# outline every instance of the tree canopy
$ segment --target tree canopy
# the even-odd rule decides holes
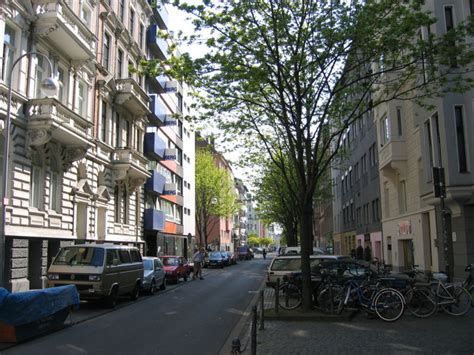
[[[165,62],[148,62],[146,69],[148,73],[164,72],[205,91],[201,105],[208,118],[212,118],[230,139],[235,138],[252,153],[263,154],[274,163],[295,198],[301,238],[303,282],[303,304],[306,309],[311,307],[309,254],[312,247],[312,202],[314,195],[351,124],[360,118],[369,115],[375,107],[395,99],[416,101],[451,91],[461,92],[473,86],[470,74],[473,53],[466,41],[466,35],[472,35],[473,20],[459,21],[447,31],[431,31],[437,19],[424,8],[422,0],[366,0],[362,1],[280,0],[242,0],[218,1],[204,0],[202,5],[195,6],[176,0],[172,4],[193,16],[196,32],[190,40],[205,37],[208,53],[199,59],[187,54],[172,56]],[[276,158],[281,151],[286,153],[290,164],[284,164]]]
[[[196,223],[199,237],[198,244],[203,245],[207,248],[208,238],[208,234],[215,223],[217,223],[219,217],[227,217],[232,215],[238,211],[239,207],[233,181],[230,175],[225,169],[221,169],[216,166],[214,156],[208,149],[201,148],[196,151],[195,168],[196,188],[195,186],[196,204]]]

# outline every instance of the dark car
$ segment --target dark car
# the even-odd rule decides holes
[[[218,267],[223,268],[225,264],[226,257],[220,252],[218,251],[214,251],[209,254],[208,262],[208,266],[211,267]]]
[[[167,280],[177,283],[180,278],[183,278],[184,281],[187,281],[191,272],[190,267],[185,257],[179,256],[161,256],[160,258],[164,266],[165,271]]]
[[[237,247],[237,255],[239,260],[249,260],[253,258],[253,251],[247,246],[241,246]]]

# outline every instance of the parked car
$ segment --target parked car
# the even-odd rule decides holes
[[[226,257],[219,251],[214,251],[209,254],[208,261],[208,266],[211,267],[218,267],[223,268],[225,264],[225,261]]]
[[[286,247],[282,253],[280,254],[283,255],[297,255],[301,254],[301,247],[299,246],[295,247]],[[319,248],[314,247],[313,250],[313,255],[324,254],[325,254],[323,250]]]
[[[142,290],[148,291],[148,292],[153,295],[159,285],[159,290],[164,290],[166,287],[166,273],[163,265],[160,259],[156,257],[143,257],[144,270],[144,274],[142,282]]]
[[[230,261],[230,265],[233,265],[237,263],[237,260],[235,254],[231,252],[226,252],[226,253],[228,256]]]
[[[223,258],[224,262],[224,266],[230,266],[232,263],[231,259],[231,255],[230,253],[225,251],[221,251],[221,254]]]
[[[166,274],[167,280],[176,283],[177,283],[181,277],[186,282],[189,277],[191,272],[190,267],[187,261],[187,259],[181,256],[161,256],[162,263],[163,263]]]
[[[267,286],[273,287],[275,285],[278,278],[282,281],[284,276],[293,273],[301,272],[301,255],[282,255],[274,258],[270,264],[267,271]],[[311,268],[315,267],[319,264],[324,261],[331,260],[351,260],[350,256],[342,255],[329,255],[326,254],[322,255],[310,255],[310,262]]]
[[[237,247],[237,255],[239,260],[249,260],[253,258],[253,251],[247,246],[241,246]]]
[[[62,247],[54,259],[48,271],[48,287],[52,287],[70,284],[74,284],[79,292],[81,299],[103,299],[109,307],[115,307],[119,296],[129,295],[133,301],[138,298],[144,271],[142,259],[139,251],[136,247],[107,244],[82,244]]]

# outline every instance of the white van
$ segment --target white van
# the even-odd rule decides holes
[[[134,300],[138,298],[144,270],[142,259],[139,250],[135,247],[106,244],[80,244],[61,248],[48,269],[48,287],[52,287],[70,284],[74,284],[79,292],[81,299],[104,299],[109,307],[114,307],[119,296],[128,294]]]
[[[266,285],[270,287],[274,287],[278,278],[279,278],[281,283],[285,275],[297,272],[301,272],[301,255],[285,255],[276,256],[272,261],[267,271],[267,278]],[[317,255],[310,255],[310,267],[314,267],[323,261],[332,260],[350,260],[351,258],[345,255],[330,255],[321,254]]]

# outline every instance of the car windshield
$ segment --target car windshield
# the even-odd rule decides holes
[[[86,247],[67,247],[61,249],[59,253],[55,259],[53,264],[58,265],[69,265],[73,266],[77,265],[96,266],[94,267],[103,266],[104,260],[104,248]]]
[[[210,257],[219,257],[219,258],[221,257],[221,253],[219,252],[212,252],[210,255]]]
[[[146,270],[153,270],[153,260],[148,259],[144,259],[146,260],[143,260],[144,268]]]
[[[291,271],[300,270],[301,268],[301,259],[299,258],[294,258],[296,259],[290,258],[292,259],[275,259],[271,268],[271,270],[276,271]]]
[[[178,258],[163,258],[162,260],[164,265],[167,266],[177,266],[178,264]]]

